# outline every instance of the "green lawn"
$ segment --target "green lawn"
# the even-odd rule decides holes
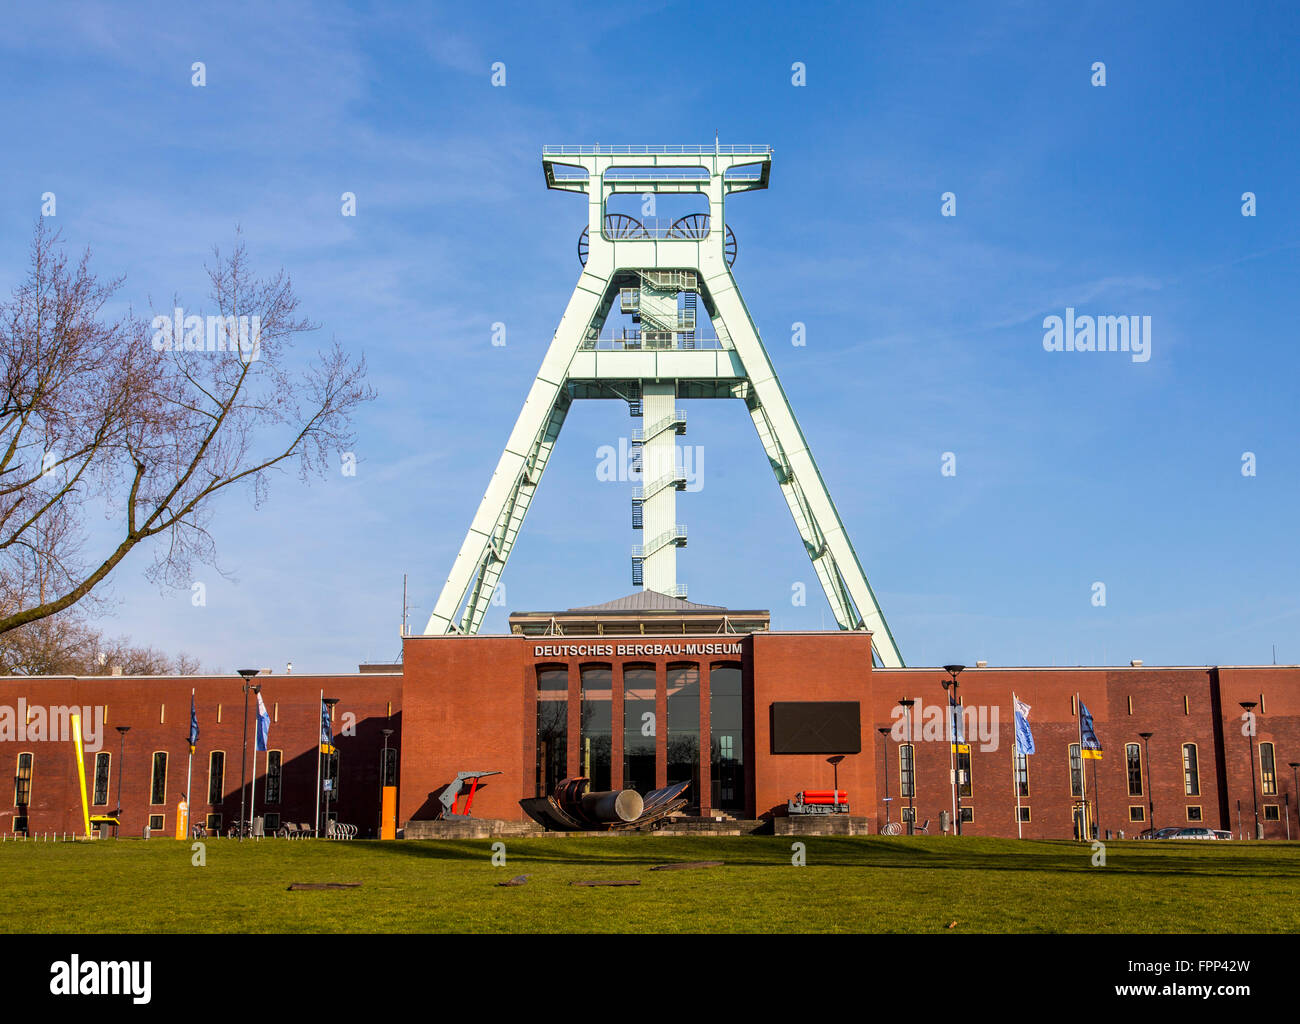
[[[491,866],[491,841],[359,842],[207,840],[205,867],[192,866],[190,844],[166,840],[0,844],[0,932],[538,932],[571,931],[732,932],[942,932],[955,920],[955,932],[1300,932],[1300,843],[1110,842],[1105,866],[1093,867],[1090,847],[1073,843],[934,837],[805,838],[807,867],[791,866],[791,838],[616,837],[506,840],[508,866]],[[726,866],[703,870],[649,871],[657,863],[722,859]],[[362,882],[357,889],[289,892],[291,882]],[[640,887],[581,888],[571,880],[640,879]],[[498,887],[495,883],[519,874],[532,875],[523,887]]]

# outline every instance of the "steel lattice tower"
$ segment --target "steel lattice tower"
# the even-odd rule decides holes
[[[621,399],[645,426],[633,431],[634,456],[643,471],[633,494],[633,526],[642,529],[645,543],[633,548],[633,583],[682,598],[686,588],[676,580],[676,550],[686,543],[686,529],[676,516],[676,496],[686,482],[675,440],[687,427],[680,399],[728,398],[744,400],[840,629],[871,629],[876,656],[884,667],[902,666],[901,656],[734,279],[735,238],[723,215],[727,195],[768,187],[772,152],[769,146],[707,146],[544,146],[542,160],[547,187],[588,196],[588,222],[578,242],[583,270],[428,623],[426,634],[477,633],[573,400],[585,398]],[[609,199],[619,193],[703,194],[710,212],[654,223],[607,211]],[[640,326],[611,336],[603,330],[615,306]]]

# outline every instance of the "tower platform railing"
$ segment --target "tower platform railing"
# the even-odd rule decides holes
[[[699,145],[620,145],[602,146],[596,145],[543,145],[543,156],[558,155],[704,155],[710,154],[733,155],[763,155],[772,153],[771,145],[753,144]]]

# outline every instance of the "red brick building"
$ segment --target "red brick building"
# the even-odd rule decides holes
[[[539,795],[565,776],[588,775],[596,788],[650,789],[690,780],[691,815],[760,819],[784,815],[787,801],[803,789],[830,789],[834,776],[872,832],[906,813],[909,789],[916,819],[934,831],[954,803],[950,762],[961,768],[963,831],[979,835],[1071,838],[1083,815],[1087,827],[1131,836],[1154,825],[1196,825],[1251,834],[1257,810],[1265,838],[1300,837],[1293,764],[1300,761],[1300,667],[966,668],[958,678],[968,749],[955,753],[943,730],[946,673],[940,668],[873,669],[869,633],[768,631],[766,612],[737,612],[649,594],[586,609],[512,615],[509,636],[408,636],[402,664],[343,676],[261,675],[273,756],[257,755],[257,809],[269,823],[316,821],[320,697],[337,698],[333,725],[339,765],[330,816],[357,825],[362,837],[378,834],[383,748],[400,768],[398,824],[437,817],[439,793],[461,771],[495,771],[475,793],[474,817],[522,821],[519,799]],[[193,762],[191,817],[223,830],[239,818],[243,695],[240,677],[0,678],[0,763],[13,769],[14,789],[0,797],[0,832],[80,832],[80,800],[71,741],[31,736],[47,709],[79,705],[102,717],[98,749],[85,755],[92,814],[123,807],[123,834],[138,836],[148,823],[172,835],[177,802],[185,793],[190,691],[195,690],[201,734]],[[1015,761],[1012,692],[1029,705],[1036,754]],[[1079,757],[1078,698],[1090,710],[1104,753],[1100,760]],[[1254,702],[1252,742],[1240,702]],[[250,777],[255,704],[249,702]],[[898,702],[913,699],[910,728]]]

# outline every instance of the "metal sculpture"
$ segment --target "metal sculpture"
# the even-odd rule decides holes
[[[687,801],[682,795],[690,783],[680,783],[652,791],[644,797],[634,790],[591,792],[589,779],[584,776],[560,780],[551,796],[521,799],[520,807],[534,820],[550,831],[608,831],[638,829],[653,824],[686,805]]]
[[[502,773],[498,771],[461,771],[439,796],[443,818],[470,818],[473,801],[480,779]],[[458,796],[467,780],[473,781],[463,809],[460,813],[455,809]]]
[[[850,810],[846,790],[806,790],[797,794],[794,799],[788,801],[787,814],[794,815],[848,814]]]

